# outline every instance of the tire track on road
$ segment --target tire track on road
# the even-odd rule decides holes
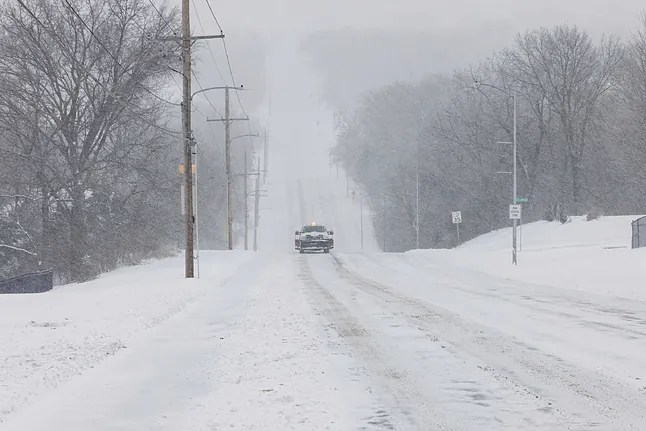
[[[365,278],[349,270],[337,255],[332,255],[333,263],[339,276],[355,287],[377,299],[393,313],[404,314],[406,319],[437,340],[442,340],[454,350],[465,353],[484,362],[481,368],[503,383],[515,386],[532,396],[544,399],[553,411],[570,419],[573,429],[587,430],[594,429],[606,429],[611,426],[624,430],[639,430],[646,421],[646,406],[644,395],[630,389],[600,374],[577,369],[559,358],[539,351],[514,338],[464,319],[455,313],[394,291],[392,287]]]
[[[393,367],[386,352],[370,337],[371,331],[363,326],[341,302],[325,287],[315,279],[306,256],[299,256],[300,277],[312,294],[313,306],[321,317],[338,335],[341,339],[361,361],[369,375],[376,385],[380,386],[378,393],[386,406],[378,408],[372,417],[366,418],[366,430],[392,430],[396,429],[407,430],[415,429],[427,431],[443,431],[455,428],[448,426],[442,414],[434,410],[427,401],[407,372]]]

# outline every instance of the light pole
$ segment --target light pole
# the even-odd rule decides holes
[[[517,206],[517,97],[515,91],[513,97],[513,204]],[[517,232],[518,220],[513,218],[512,262],[515,265],[517,265]]]
[[[512,204],[517,206],[517,94],[515,91],[511,94],[507,91],[494,85],[479,82],[476,79],[474,87],[477,89],[481,86],[486,86],[500,91],[508,96],[513,98],[513,139],[512,143],[513,149],[513,157],[512,180],[513,184],[512,189]],[[512,264],[517,265],[517,231],[518,223],[517,219],[513,219],[512,222],[513,229],[512,238]]]
[[[416,170],[416,220],[415,224],[416,236],[416,249],[419,250],[419,193],[420,189],[419,184],[419,145],[417,145]]]

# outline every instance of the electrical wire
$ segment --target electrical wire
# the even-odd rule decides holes
[[[206,46],[212,59],[217,72],[222,82],[226,85],[228,85],[227,81],[224,77],[218,65],[218,63],[212,50],[207,40]]]
[[[129,73],[132,78],[133,74],[125,67],[118,60],[103,43],[75,9],[69,1],[70,0],[61,0],[67,4],[70,9],[83,25],[90,33],[97,42],[115,62],[118,66],[122,68],[125,73]],[[156,98],[169,104],[177,106],[181,106],[181,104],[176,103],[168,101],[157,95],[151,90],[140,82],[135,83],[150,94]]]
[[[210,11],[219,29],[221,34],[224,34],[223,30],[213,10],[209,0],[205,0]]]
[[[171,27],[171,23],[170,22],[161,12],[154,3],[153,0],[148,0],[148,1],[153,8],[162,19],[165,23],[167,27]],[[172,31],[174,35],[175,33],[175,31],[171,29],[170,31]]]
[[[35,14],[22,0],[17,0],[18,4],[30,15],[43,30],[49,34],[60,47],[70,60],[76,64],[80,69],[86,73],[88,77],[107,92],[111,91],[101,82],[81,63],[76,58],[68,49],[67,45],[63,42],[57,34],[52,32]],[[181,136],[181,132],[172,130],[150,122],[140,114],[133,112],[133,114],[139,117],[143,123],[159,130],[175,138]],[[176,105],[156,95],[155,97],[169,104]],[[125,102],[115,98],[115,103],[125,105]]]
[[[199,25],[202,30],[202,33],[205,33],[204,28],[194,0],[190,0],[196,13]],[[208,103],[219,116],[223,119],[223,116],[219,110],[215,106],[211,101],[207,94],[203,94]],[[199,81],[195,72],[191,70],[193,76],[201,91],[203,88]],[[208,48],[208,42],[207,45]],[[209,50],[210,52],[210,47]]]
[[[227,61],[228,67],[232,82],[233,86],[233,87],[237,88],[237,84],[236,84],[233,72],[229,54],[226,42],[227,41],[223,38],[222,40],[225,53]],[[235,91],[236,97],[239,103],[241,109],[245,116],[245,117],[249,117],[248,113],[246,111],[242,102],[238,91]]]
[[[225,118],[222,114],[215,106],[211,101],[205,93],[204,96],[205,96],[207,101],[214,111],[222,118]],[[191,70],[194,79],[199,87],[200,91],[203,91],[204,89],[199,81],[197,76],[195,72]]]
[[[227,62],[229,72],[231,79],[232,85],[237,88],[237,86],[233,72],[230,57],[227,46],[226,39],[222,37],[223,46]],[[211,5],[209,0],[205,0],[212,16],[221,33],[224,34],[223,30],[215,13]],[[236,97],[240,106],[240,108],[247,119],[249,116],[245,109],[240,97],[239,92],[235,90]]]
[[[206,46],[213,61],[216,70],[220,78],[225,85],[229,85],[228,84],[221,71],[218,65],[218,61],[217,61],[209,43],[206,40]],[[203,33],[206,33],[202,23],[199,12],[198,12],[196,4],[194,0],[191,0],[198,22]],[[220,33],[223,34],[221,28],[220,29]],[[210,9],[210,3],[209,6]],[[219,23],[218,26],[219,28]]]

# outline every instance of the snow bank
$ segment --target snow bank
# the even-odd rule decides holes
[[[522,226],[522,249],[518,255],[518,267],[511,265],[511,227],[492,232],[474,239],[453,250],[433,250],[413,251],[406,253],[406,258],[413,263],[423,265],[430,260],[434,262],[441,261],[509,279],[603,295],[624,297],[646,301],[646,249],[630,250],[631,234],[631,221],[640,216],[617,216],[588,221],[583,217],[575,217],[566,224],[542,221]]]
[[[541,221],[522,226],[519,230],[523,251],[536,251],[557,248],[590,247],[612,248],[617,247],[631,247],[631,222],[641,216],[629,216],[603,217],[597,220],[587,221],[585,217],[572,217],[569,222],[565,223]],[[478,237],[465,243],[460,247],[465,249],[494,250],[510,249],[512,236],[511,228],[504,228]]]
[[[147,265],[123,268],[88,283],[60,286],[47,293],[26,295],[0,295],[0,399],[0,423],[8,415],[42,393],[57,386],[127,346],[130,339],[143,330],[157,325],[180,311],[211,288],[216,288],[245,261],[253,255],[244,253],[202,252],[202,273],[200,279],[187,280],[183,278],[183,256],[153,262]]]

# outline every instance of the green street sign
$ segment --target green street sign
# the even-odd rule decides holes
[[[516,201],[517,204],[524,203],[528,203],[528,198],[517,198]]]

